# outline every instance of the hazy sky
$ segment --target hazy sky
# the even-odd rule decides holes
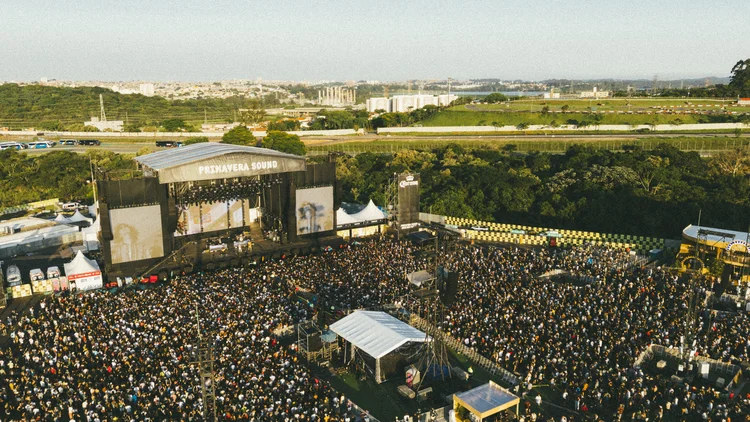
[[[358,79],[391,80],[446,78],[544,79],[549,78],[680,78],[729,75],[733,63],[750,56],[750,0],[693,0],[671,1],[649,0],[545,0],[444,1],[399,0],[341,1],[159,0],[1,0],[0,5],[0,80],[37,80],[41,77],[71,80],[191,80],[248,79],[339,80]]]

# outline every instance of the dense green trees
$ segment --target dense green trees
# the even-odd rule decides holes
[[[310,124],[310,129],[315,130],[322,130],[362,128],[369,126],[369,114],[363,110],[322,110]]]
[[[695,222],[699,210],[703,210],[703,224],[730,229],[746,230],[750,208],[750,154],[745,150],[719,155],[711,159],[702,159],[696,152],[682,152],[673,147],[663,145],[652,151],[645,151],[635,146],[625,153],[616,153],[579,146],[571,147],[565,155],[551,155],[542,153],[516,154],[512,150],[480,149],[466,151],[456,144],[439,150],[425,151],[402,151],[393,156],[366,153],[337,159],[337,174],[343,186],[344,201],[365,202],[371,198],[382,204],[387,183],[393,173],[407,170],[420,172],[422,176],[422,210],[463,217],[531,225],[677,238],[684,226]]]
[[[422,210],[462,217],[548,227],[554,227],[677,238],[685,225],[696,222],[698,211],[702,209],[703,225],[745,231],[750,213],[750,152],[745,148],[716,155],[708,160],[693,152],[684,152],[665,144],[647,152],[635,144],[622,154],[577,145],[558,155],[535,152],[524,154],[515,153],[515,147],[470,149],[454,144],[440,149],[428,150],[402,150],[393,155],[365,153],[353,157],[344,155],[337,157],[337,176],[342,187],[343,201],[385,203],[385,190],[396,172],[411,171],[421,173]],[[131,157],[93,148],[84,155],[58,150],[35,156],[9,149],[0,153],[0,207],[57,197],[63,200],[91,198],[90,166],[110,172],[110,177],[127,178],[137,174]],[[298,137],[271,130],[262,145],[281,151],[304,155],[304,145]],[[247,134],[247,128],[235,131]]]
[[[253,136],[252,131],[245,126],[241,125],[236,127],[225,133],[222,137],[221,143],[240,145],[249,146],[255,146],[257,143],[256,138]]]
[[[209,141],[208,137],[202,136],[198,136],[200,137],[193,137],[186,139],[183,143],[184,146],[190,145],[198,143],[204,143],[209,142]]]
[[[281,120],[269,123],[268,128],[269,131],[273,130],[274,131],[295,131],[300,130],[300,122],[296,120],[289,119]]]
[[[47,130],[71,129],[94,116],[99,116],[99,94],[103,95],[107,116],[111,120],[122,120],[127,122],[130,128],[141,128],[145,126],[159,127],[165,120],[178,119],[188,124],[202,122],[205,116],[212,120],[231,122],[236,110],[256,108],[257,100],[249,98],[233,97],[222,99],[169,100],[161,97],[147,97],[140,95],[123,95],[105,88],[95,87],[62,88],[37,85],[20,86],[16,84],[1,84],[0,89],[0,126],[7,126],[14,130],[32,126]]]
[[[750,96],[750,58],[745,60],[741,60],[736,63],[732,69],[732,74],[729,86],[732,90],[736,91],[736,94],[745,97]]]
[[[269,131],[267,135],[263,140],[263,147],[279,151],[302,156],[306,155],[306,145],[300,140],[299,136],[279,131]]]
[[[497,103],[508,101],[508,97],[501,93],[492,93],[488,95],[481,101],[492,104]]]
[[[53,151],[45,154],[31,155],[13,150],[0,151],[0,208],[57,197],[63,200],[83,200],[92,198],[91,170],[110,172],[112,177],[128,177],[128,173],[135,170],[135,163],[130,157],[99,149],[94,149],[80,155],[70,151]]]

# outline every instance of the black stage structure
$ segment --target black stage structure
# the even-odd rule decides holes
[[[102,247],[105,274],[110,281],[118,277],[138,277],[143,275],[187,272],[200,268],[222,267],[275,256],[280,252],[300,252],[325,243],[336,243],[336,211],[339,203],[334,161],[310,164],[303,157],[263,148],[214,143],[201,143],[135,157],[144,176],[127,180],[114,180],[106,175],[96,182],[99,195],[99,212],[101,220],[100,242]]]

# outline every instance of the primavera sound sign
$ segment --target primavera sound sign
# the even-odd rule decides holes
[[[274,160],[270,160],[266,161],[256,161],[250,162],[215,165],[198,166],[198,175],[216,175],[221,174],[262,170],[279,168],[278,161]]]

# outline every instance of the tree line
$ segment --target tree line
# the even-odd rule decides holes
[[[750,151],[747,147],[720,154],[707,159],[694,152],[684,152],[665,143],[648,152],[635,145],[620,153],[573,145],[565,154],[515,153],[512,147],[471,149],[456,144],[424,150],[403,150],[393,154],[364,153],[354,156],[341,154],[336,157],[338,178],[342,187],[342,201],[365,203],[371,199],[380,205],[385,204],[386,192],[395,173],[416,172],[421,174],[421,209],[426,212],[475,219],[537,226],[677,238],[685,226],[696,221],[701,210],[703,225],[742,231],[747,229],[750,212]],[[138,175],[133,157],[102,150],[92,150],[83,155],[61,150],[32,156],[12,149],[0,152],[0,208],[57,197],[63,200],[92,200],[91,170],[99,177],[107,172],[109,178],[130,178]],[[259,145],[296,154],[305,154],[298,137],[279,132],[271,132]],[[241,128],[223,141],[245,145],[257,142]],[[315,157],[310,160],[323,160],[327,157]]]
[[[393,155],[365,153],[353,157],[341,155],[337,159],[337,175],[342,185],[343,201],[366,203],[371,198],[378,204],[384,204],[388,185],[394,174],[406,171],[421,173],[421,211],[466,218],[538,226],[677,238],[684,227],[695,222],[701,209],[704,225],[745,231],[750,220],[750,153],[747,148],[704,159],[694,152],[684,152],[665,144],[649,152],[633,145],[623,154],[576,145],[560,155],[541,153],[517,154],[510,148],[467,149],[457,144],[443,148],[419,151],[403,150]]]

